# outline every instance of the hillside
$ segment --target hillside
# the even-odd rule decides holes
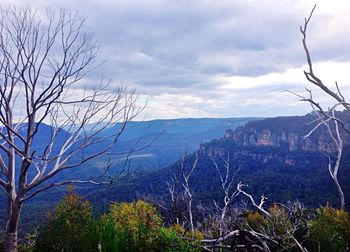
[[[325,130],[321,128],[309,139],[302,138],[312,126],[308,124],[314,119],[312,115],[296,117],[280,117],[248,122],[245,126],[239,121],[228,125],[222,123],[218,125],[214,123],[215,127],[194,127],[201,119],[190,120],[183,124],[176,120],[177,126],[171,124],[166,138],[149,148],[158,155],[175,153],[168,161],[181,158],[181,152],[176,152],[178,144],[188,141],[193,145],[197,144],[197,150],[199,154],[198,164],[190,182],[194,192],[194,199],[196,203],[203,202],[211,205],[213,200],[221,197],[219,178],[211,159],[212,158],[222,167],[223,158],[230,156],[231,169],[238,171],[233,183],[241,182],[248,185],[247,190],[258,197],[263,194],[268,198],[268,202],[279,202],[283,203],[290,200],[299,200],[311,207],[315,207],[329,203],[335,206],[338,202],[337,193],[327,170],[328,160],[319,150],[325,151],[332,155],[334,149],[331,144]],[[159,198],[167,196],[167,188],[166,184],[171,178],[172,171],[178,167],[179,160],[169,166],[161,169],[153,170],[149,169],[132,175],[117,183],[106,186],[82,186],[76,188],[79,193],[92,202],[97,213],[105,211],[112,201],[130,201],[140,198]],[[52,207],[62,195],[66,188],[54,189],[35,198],[27,204],[22,221],[30,226],[34,223],[40,223],[46,216],[38,214],[36,220],[32,219],[31,211],[46,211]],[[347,203],[350,199],[350,186],[346,182],[350,176],[350,150],[349,141],[346,141],[346,146],[340,172],[340,182],[343,186]],[[135,132],[140,132],[141,123],[135,123],[135,127],[127,130],[125,139],[131,139]],[[194,158],[194,154],[190,154],[185,161],[189,166]],[[214,135],[219,137],[206,143],[202,140]],[[186,127],[192,127],[192,132],[186,135]],[[140,158],[139,163],[145,162],[144,158]],[[166,125],[170,122],[162,122]],[[158,125],[163,123],[157,121]]]
[[[186,150],[189,154],[196,150],[200,144],[221,137],[223,131],[228,128],[235,128],[243,125],[248,122],[258,118],[202,118],[200,119],[184,119],[160,120],[137,122],[129,122],[114,149],[117,152],[126,152],[140,148],[152,143],[150,146],[134,153],[130,156],[130,160],[131,169],[136,170],[140,176],[147,174],[152,170],[157,170],[168,166],[177,161]],[[45,212],[58,202],[66,188],[64,187],[52,189],[45,193],[39,195],[25,205],[28,211],[24,211],[23,223],[36,223],[45,219],[45,215],[36,215],[37,220],[33,219],[32,212]],[[95,178],[102,173],[106,163],[106,158],[92,160],[77,168],[61,172],[54,180],[63,179],[65,180],[75,178]],[[49,142],[53,129],[50,125],[41,124],[35,137],[33,145],[31,149],[38,154],[42,154]],[[56,138],[56,142],[53,148],[52,153],[53,157],[57,152],[62,144],[69,135],[65,129],[60,129],[59,133]],[[106,136],[110,135],[114,131],[119,129],[121,124],[116,124],[100,133]],[[5,203],[0,193],[0,220],[4,220],[5,208]],[[108,138],[106,141],[95,145],[90,149],[85,150],[85,154],[109,144]],[[90,194],[101,187],[95,186],[87,186],[77,190],[86,190],[85,194]],[[121,162],[117,162],[114,169],[118,169],[124,163],[125,155],[120,155],[116,158]],[[37,173],[34,167],[29,170],[29,179]],[[27,133],[25,124],[20,129],[23,134]],[[80,155],[76,155],[75,159],[79,159]],[[92,128],[93,124],[88,126]]]
[[[219,185],[219,179],[211,158],[215,159],[217,163],[222,165],[222,159],[229,155],[232,169],[238,170],[234,183],[242,182],[249,185],[248,190],[258,196],[263,194],[268,197],[270,202],[285,202],[289,200],[299,200],[307,205],[315,207],[329,203],[334,204],[338,203],[337,193],[328,172],[328,159],[320,152],[334,154],[334,149],[325,129],[321,128],[307,140],[302,138],[313,126],[308,124],[313,120],[313,114],[299,117],[281,117],[249,122],[245,125],[234,130],[229,129],[222,133],[221,138],[199,146],[199,161],[191,181],[197,201],[211,202],[220,195]],[[97,191],[88,193],[91,200],[97,202],[108,202],[114,200],[132,200],[138,197],[150,195],[156,197],[167,192],[166,182],[170,180],[171,171],[177,168],[178,163],[159,171],[148,173],[134,179],[130,179],[122,184],[103,188]],[[346,182],[350,176],[350,146],[347,138],[340,173],[340,182],[343,186],[347,200],[350,201],[350,186]],[[193,154],[188,157],[188,164],[193,158]]]

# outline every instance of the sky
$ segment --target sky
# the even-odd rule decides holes
[[[18,0],[14,1],[0,0],[3,5],[11,3],[22,6],[30,4],[36,10],[42,11],[47,7],[54,9],[63,8],[78,13],[86,18],[85,31],[94,35],[100,46],[99,56],[105,63],[86,80],[90,87],[98,85],[101,76],[114,80],[111,84],[116,86],[122,84],[131,89],[135,89],[142,103],[147,100],[147,107],[142,115],[146,120],[158,118],[229,117],[237,117],[256,116],[263,117],[293,115],[300,115],[310,112],[310,107],[286,90],[306,95],[305,88],[312,89],[316,99],[327,106],[331,101],[304,79],[303,70],[307,70],[305,55],[302,47],[299,27],[316,2],[317,6],[308,31],[308,42],[314,63],[316,72],[330,87],[334,88],[334,81],[338,82],[345,95],[350,94],[350,81],[348,72],[350,68],[350,1],[346,0],[263,0],[234,0],[230,1],[188,0],[98,0],[72,0],[68,1],[54,0]]]

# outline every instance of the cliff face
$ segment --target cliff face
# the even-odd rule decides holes
[[[300,117],[286,117],[272,118],[254,122],[250,122],[246,126],[237,128],[235,131],[228,129],[224,135],[224,139],[232,141],[237,144],[243,146],[264,146],[277,147],[292,151],[319,151],[328,153],[332,153],[336,152],[336,148],[325,127],[323,126],[319,127],[310,137],[305,138],[305,137],[315,125],[309,123],[313,121],[312,114]],[[344,144],[349,145],[350,141],[345,132],[342,132],[344,136]],[[350,118],[346,117],[344,118],[350,121]]]
[[[299,159],[303,159],[303,162],[308,162],[306,158],[301,158],[305,152],[312,153],[324,152],[323,153],[333,154],[337,151],[334,143],[330,137],[326,127],[321,127],[314,131],[310,137],[304,138],[315,125],[309,124],[315,118],[311,115],[296,117],[285,117],[271,118],[247,123],[245,126],[239,127],[235,130],[227,129],[222,139],[216,140],[206,144],[203,144],[200,148],[201,153],[207,156],[212,157],[219,156],[223,157],[229,153],[232,160],[243,160],[246,158],[260,162],[264,164],[270,162],[278,162],[290,166],[295,166]],[[349,146],[349,134],[342,132],[344,139],[344,146]],[[349,121],[350,118],[346,117]]]
[[[336,151],[334,143],[331,140],[326,134],[321,134],[315,137],[309,138],[304,138],[305,135],[298,132],[284,131],[280,133],[275,133],[269,129],[265,129],[258,131],[252,128],[248,129],[242,128],[234,132],[232,135],[225,133],[224,139],[233,141],[238,144],[245,146],[266,146],[286,148],[290,151],[320,151],[330,153],[332,153]]]

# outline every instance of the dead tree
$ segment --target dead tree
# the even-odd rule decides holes
[[[337,82],[335,82],[335,90],[333,90],[320,79],[315,72],[314,69],[310,51],[307,45],[307,31],[309,23],[316,7],[315,4],[308,18],[305,18],[304,25],[299,27],[302,35],[302,44],[305,52],[308,65],[308,71],[304,71],[305,77],[310,83],[319,88],[329,97],[335,101],[334,105],[327,109],[324,109],[320,103],[315,100],[312,95],[312,91],[308,89],[309,97],[305,97],[297,94],[296,95],[300,97],[302,101],[308,102],[311,106],[314,113],[318,117],[315,121],[315,125],[305,137],[308,137],[317,129],[322,126],[325,126],[330,137],[336,148],[337,153],[335,162],[332,161],[328,154],[327,155],[329,159],[329,163],[328,167],[331,177],[335,184],[340,198],[340,208],[344,210],[345,206],[344,194],[338,180],[338,173],[343,151],[343,138],[341,134],[341,130],[349,134],[350,133],[350,129],[346,122],[336,115],[336,109],[343,109],[346,111],[350,112],[350,105],[346,98],[343,94]]]
[[[237,185],[237,190],[239,194],[242,194],[249,198],[249,199],[253,206],[259,210],[259,212],[260,212],[269,217],[271,217],[271,214],[267,211],[264,209],[264,205],[266,201],[267,198],[263,195],[261,197],[260,202],[258,205],[251,194],[249,194],[243,190],[243,187],[247,187],[247,185],[243,184],[240,181]]]
[[[170,222],[173,224],[177,224],[182,226],[184,225],[183,220],[184,214],[186,213],[187,209],[187,204],[185,192],[183,190],[182,181],[183,179],[182,170],[178,168],[182,167],[179,165],[180,166],[172,171],[172,175],[171,179],[167,183],[167,187],[169,194],[170,198],[170,202],[167,204],[168,206],[162,208],[166,208],[168,215],[170,218]]]
[[[76,168],[92,160],[115,152],[113,148],[128,121],[134,118],[141,111],[136,104],[137,98],[133,92],[128,92],[126,88],[112,88],[109,83],[105,84],[101,81],[94,89],[86,90],[79,84],[89,80],[87,75],[99,65],[96,61],[98,47],[92,35],[83,32],[84,19],[78,16],[64,11],[54,12],[47,11],[45,16],[39,20],[35,12],[28,8],[13,8],[1,9],[0,30],[0,153],[0,187],[6,196],[7,202],[6,233],[6,252],[17,251],[17,231],[23,205],[28,200],[52,187],[75,183],[86,183],[99,184],[108,182],[100,180],[83,179],[58,181],[56,176],[63,171]],[[49,124],[51,129],[42,150],[35,149],[34,144],[44,123]],[[115,122],[120,122],[120,127],[108,136],[100,133]],[[105,175],[109,175],[109,184],[118,178],[106,170]]]
[[[225,219],[230,206],[235,198],[239,195],[239,191],[236,189],[237,190],[233,190],[232,186],[234,181],[235,175],[238,171],[233,171],[231,166],[230,163],[230,156],[228,152],[227,157],[227,158],[222,157],[224,172],[222,172],[218,164],[215,160],[215,159],[211,157],[211,159],[218,174],[220,179],[221,187],[222,190],[224,194],[223,203],[221,206],[214,200],[214,204],[217,209],[220,213],[219,228],[219,236],[221,237],[224,235]]]
[[[313,111],[317,118],[315,119],[316,125],[310,130],[308,134],[304,136],[304,140],[305,139],[311,136],[319,127],[323,126],[325,127],[330,138],[336,150],[336,155],[335,162],[329,153],[322,151],[320,152],[328,158],[328,167],[329,173],[336,187],[339,196],[340,202],[340,209],[345,210],[345,200],[344,193],[338,179],[338,174],[343,154],[343,137],[342,137],[339,125],[339,118],[336,117],[335,110],[331,108],[327,113],[331,113],[331,117],[326,117],[318,110],[314,104],[310,102],[311,107]],[[310,95],[308,99],[302,97],[302,100],[308,100],[313,101],[312,94],[309,89],[309,95]],[[332,118],[338,118],[336,120]]]
[[[188,167],[187,166],[188,159],[186,154],[185,154],[179,164],[179,168],[183,179],[182,185],[184,189],[185,195],[186,195],[187,207],[189,218],[190,227],[192,236],[194,235],[194,226],[192,209],[193,193],[193,192],[190,185],[190,179],[197,166],[199,155],[196,151],[194,159]]]

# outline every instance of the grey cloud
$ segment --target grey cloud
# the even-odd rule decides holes
[[[230,103],[230,99],[237,99],[243,104],[245,100],[255,98],[262,102],[264,98],[280,90],[298,88],[298,82],[294,85],[282,83],[274,86],[264,86],[247,90],[240,90],[238,94],[223,94],[218,89],[220,83],[211,81],[213,76],[257,76],[277,72],[282,72],[292,67],[299,67],[305,63],[305,57],[301,45],[299,27],[312,5],[301,0],[267,1],[240,0],[230,1],[174,1],[150,0],[108,1],[76,0],[68,2],[50,0],[51,8],[63,7],[78,11],[87,18],[86,30],[95,33],[101,45],[101,58],[106,59],[106,64],[91,77],[97,79],[100,74],[135,87],[142,94],[152,96],[168,93],[180,95],[186,93],[203,99],[195,104],[187,103],[183,105],[212,114],[227,116],[230,110],[249,115],[256,114],[293,113],[293,107],[283,110],[267,106],[243,106],[241,111],[236,111],[234,102]],[[323,34],[310,36],[310,41],[315,60],[324,60],[349,61],[350,53],[347,49],[350,42],[350,34],[334,31],[330,37],[323,31],[324,27],[330,28],[333,18],[322,14],[317,15],[317,10],[309,32],[313,34]],[[228,102],[219,109],[204,101],[221,95],[225,96]],[[39,8],[45,7],[48,3],[43,0],[35,0],[30,3]]]

